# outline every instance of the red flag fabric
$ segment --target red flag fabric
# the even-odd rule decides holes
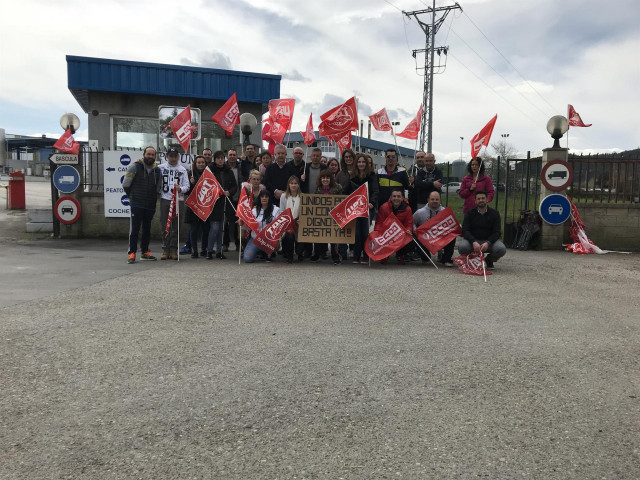
[[[341,156],[345,149],[350,148],[352,144],[352,135],[350,131],[346,131],[343,136],[337,135],[327,135],[327,137],[332,143],[336,143],[339,149]]]
[[[352,97],[343,104],[336,107],[321,115],[321,122],[319,125],[319,132],[320,136],[334,135],[335,136],[343,136],[346,131],[358,130],[358,118],[355,97]]]
[[[71,129],[67,129],[63,135],[56,142],[53,147],[65,153],[78,154],[80,145],[78,142],[76,142],[71,132]]]
[[[295,222],[290,208],[288,208],[277,217],[268,225],[259,232],[257,236],[253,239],[253,243],[267,254],[271,254],[276,250],[279,241],[285,232],[290,231],[295,227]]]
[[[311,146],[316,140],[315,134],[313,130],[313,127],[312,114],[310,114],[306,129],[304,132],[299,132],[302,134],[304,143],[308,146]]]
[[[189,105],[170,122],[170,126],[173,131],[175,136],[185,151],[186,153],[189,148],[189,144],[192,138],[191,115],[190,105]]]
[[[585,226],[581,219],[577,208],[569,197],[567,197],[570,203],[572,224],[569,229],[570,236],[575,243],[571,244],[563,244],[566,250],[578,254],[587,254],[596,253],[596,254],[609,253],[606,251],[601,249],[592,242],[588,237],[585,230]]]
[[[259,233],[259,225],[252,212],[253,205],[251,204],[253,203],[245,188],[242,188],[240,194],[236,211],[236,216],[243,221],[246,226],[247,226],[257,234]]]
[[[177,183],[174,185],[170,207],[165,228],[165,234],[169,236],[171,225],[173,218],[179,216],[179,210],[177,207],[177,203],[179,187]]]
[[[330,214],[342,229],[351,221],[357,217],[369,217],[369,211],[368,184],[364,183],[329,212]]]
[[[471,146],[471,158],[473,159],[477,158],[482,146],[488,146],[497,118],[497,113],[485,126],[481,131],[472,138],[470,142]]]
[[[289,130],[290,131],[295,104],[295,99],[275,99],[269,101],[268,107],[269,111],[269,119],[276,123],[280,124],[284,129],[285,132]]]
[[[223,189],[210,169],[206,168],[198,181],[195,185],[185,203],[198,217],[204,221],[209,217],[216,201],[223,193]]]
[[[385,108],[376,113],[368,117],[371,121],[372,125],[376,131],[392,131],[392,127]]]
[[[418,240],[424,247],[428,249],[431,254],[435,254],[443,248],[458,236],[461,235],[462,231],[459,223],[455,216],[451,207],[447,207],[415,230],[416,235]]]
[[[420,132],[423,110],[423,106],[421,105],[416,116],[405,128],[402,132],[397,134],[397,136],[413,140],[417,140],[418,136]]]
[[[484,276],[483,268],[482,264],[481,255],[479,252],[474,252],[467,255],[461,255],[452,259],[458,266],[461,271],[466,274],[473,275]],[[486,275],[492,275],[491,271],[485,269]]]
[[[589,127],[593,125],[591,124],[587,124],[589,125],[584,124],[579,114],[575,111],[574,107],[570,104],[568,106],[568,117],[569,123],[568,121],[569,126],[585,127]]]
[[[391,213],[384,221],[382,227],[383,231],[372,231],[367,238],[365,245],[365,251],[370,258],[375,261],[382,260],[402,248],[413,240],[413,236],[406,232],[405,229],[396,216]]]
[[[234,93],[216,113],[211,119],[217,122],[228,134],[232,133],[235,125],[240,123],[239,116],[239,110],[236,93]]]

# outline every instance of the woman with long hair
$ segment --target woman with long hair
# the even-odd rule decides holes
[[[261,153],[261,162],[258,168],[258,169],[263,176],[265,174],[267,167],[273,163],[273,157],[270,152],[266,151]]]
[[[301,196],[300,195],[300,181],[296,175],[293,175],[288,178],[286,191],[280,198],[280,211],[284,211],[290,207],[293,218],[297,221],[299,216]],[[294,253],[297,253],[300,261],[302,261],[302,253],[297,247],[295,239],[296,235],[296,232],[286,232],[281,240],[283,253],[287,263],[293,263]]]
[[[356,156],[354,173],[350,181],[349,187],[345,189],[345,193],[349,194],[361,187],[364,183],[368,184],[369,206],[369,211],[372,212],[378,200],[378,181],[376,173],[368,161],[365,154],[360,153]],[[356,237],[354,247],[354,255],[352,263],[357,264],[357,263],[368,264],[369,260],[364,250],[365,241],[369,234],[370,218],[366,217],[358,217],[356,220]]]
[[[463,208],[463,214],[475,207],[475,192],[484,190],[487,194],[487,203],[492,202],[495,192],[491,178],[485,174],[485,166],[483,161],[479,158],[475,158],[470,160],[467,166],[468,174],[463,179],[460,187],[459,196],[464,199]]]
[[[337,195],[342,193],[342,187],[335,180],[334,176],[328,168],[321,171],[317,181],[316,194],[333,195]],[[314,243],[314,253],[310,260],[314,262],[319,261],[320,257],[327,251],[328,245],[325,243]],[[338,251],[338,244],[331,244],[331,256],[335,266],[341,264],[341,257]]]
[[[265,190],[259,193],[258,200],[252,211],[260,230],[261,230],[271,223],[280,213],[280,209],[274,205],[270,193]],[[243,258],[246,263],[253,263],[260,250],[253,242],[256,236],[256,232],[251,231],[251,238],[244,250]],[[266,261],[271,263],[271,257],[266,254]]]
[[[349,184],[350,180],[354,174],[355,170],[355,160],[356,156],[352,149],[346,148],[342,153],[340,164],[340,171],[336,175],[336,181],[343,186],[343,190],[347,188]]]
[[[208,232],[209,228],[210,228],[208,220],[203,220],[195,214],[191,208],[187,207],[185,214],[185,223],[190,224],[190,231],[189,235],[192,251],[191,258],[197,258],[200,256],[198,252],[198,239],[202,239],[204,241],[204,232]],[[198,154],[195,159],[190,178],[191,189],[189,195],[193,192],[194,187],[197,183],[207,167],[204,156]],[[202,256],[206,256],[206,243],[201,244],[202,252]]]

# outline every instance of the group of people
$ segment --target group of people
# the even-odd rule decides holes
[[[442,211],[441,198],[443,176],[432,153],[417,152],[414,165],[408,170],[398,164],[398,154],[393,148],[385,151],[385,166],[376,171],[371,156],[348,149],[343,151],[340,159],[330,158],[324,164],[321,148],[312,148],[309,163],[304,161],[304,150],[297,146],[293,151],[293,159],[287,162],[287,151],[285,145],[276,145],[273,156],[267,151],[258,154],[255,145],[248,145],[241,160],[235,150],[213,152],[208,148],[196,157],[189,172],[179,162],[179,152],[173,147],[167,151],[167,163],[156,165],[156,150],[152,147],[145,148],[142,159],[132,163],[124,176],[123,187],[129,197],[131,212],[128,261],[134,264],[139,240],[142,260],[155,260],[149,249],[151,222],[155,213],[157,196],[160,198],[160,223],[163,228],[161,261],[178,259],[178,223],[183,217],[190,228],[187,242],[179,252],[196,257],[224,259],[232,239],[238,252],[242,248],[244,262],[251,263],[260,258],[271,262],[275,256],[262,252],[254,242],[256,234],[234,215],[242,188],[253,202],[253,214],[261,230],[282,212],[290,208],[294,220],[299,218],[301,193],[331,195],[352,193],[364,184],[368,184],[370,216],[356,219],[354,245],[297,242],[295,232],[286,232],[281,239],[281,253],[287,262],[310,260],[314,262],[330,257],[334,264],[339,264],[351,257],[353,263],[370,263],[364,246],[375,218],[375,230],[380,230],[386,218],[393,213],[409,234]],[[493,200],[494,191],[491,179],[484,172],[484,163],[479,159],[472,159],[468,165],[468,174],[462,180],[459,195],[464,199],[462,233],[458,246],[459,253],[484,252],[488,268],[507,252],[500,239],[501,234],[499,213],[487,205]],[[210,169],[224,191],[205,221],[183,203],[206,169]],[[429,253],[411,243],[395,253],[399,265],[411,260],[430,261]],[[171,223],[168,232],[164,232],[175,184],[178,189],[180,215],[178,220]],[[438,261],[447,266],[453,266],[454,240],[438,253]]]

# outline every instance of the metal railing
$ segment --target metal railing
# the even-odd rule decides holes
[[[569,187],[567,193],[575,202],[592,203],[640,203],[640,158],[624,156],[620,154],[600,154],[598,155],[569,155],[569,163],[572,167],[574,172],[573,182]]]

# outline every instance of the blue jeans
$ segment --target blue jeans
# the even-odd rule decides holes
[[[213,250],[213,244],[216,240],[216,252],[221,254],[222,250],[222,235],[223,237],[222,222],[220,221],[211,221],[210,226],[209,233],[207,241],[207,251],[212,254]]]
[[[151,231],[151,223],[155,213],[155,209],[153,210],[132,206],[131,205],[130,213],[129,254],[136,253],[140,228],[142,228],[142,234],[140,240],[141,253],[145,253],[149,250],[149,246]]]
[[[246,263],[253,263],[256,257],[261,250],[253,243],[253,238],[251,238],[246,246],[244,250],[243,258]]]

